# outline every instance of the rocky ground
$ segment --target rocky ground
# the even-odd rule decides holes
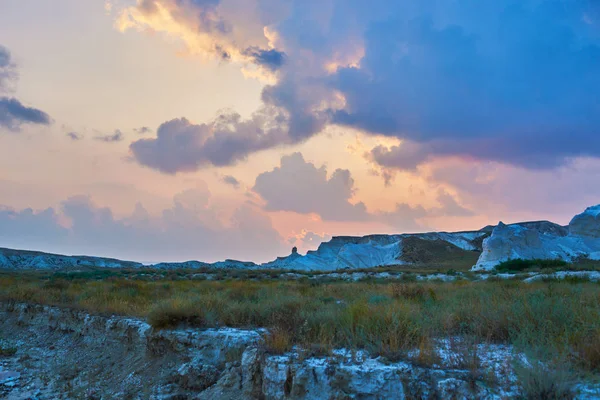
[[[515,362],[529,364],[528,360],[509,346],[485,344],[474,345],[475,352],[466,352],[467,347],[458,339],[440,340],[432,353],[417,349],[403,359],[370,358],[367,352],[336,350],[326,357],[315,357],[305,351],[298,350],[279,355],[266,353],[261,330],[211,329],[206,330],[184,329],[156,331],[143,321],[129,318],[94,316],[81,312],[51,307],[20,304],[2,304],[0,308],[0,343],[4,352],[0,359],[0,397],[10,399],[322,399],[350,399],[479,398],[496,399],[518,397],[521,390],[518,374],[514,371]],[[600,397],[600,385],[580,382],[573,386],[575,398],[588,399]]]

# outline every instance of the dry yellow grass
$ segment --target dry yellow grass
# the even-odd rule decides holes
[[[345,282],[325,283],[268,280],[258,281],[205,281],[161,279],[155,280],[137,279],[131,276],[112,276],[48,274],[0,274],[0,301],[20,301],[78,308],[94,313],[131,315],[145,318],[158,329],[186,325],[205,327],[263,327],[271,329],[268,345],[275,352],[287,351],[294,343],[319,352],[338,347],[354,349],[361,348],[393,359],[405,356],[408,350],[419,348],[423,363],[432,363],[430,347],[434,338],[451,337],[466,337],[478,342],[510,343],[525,351],[541,354],[548,359],[567,359],[572,365],[587,371],[600,371],[600,285],[587,282],[540,282],[528,284],[517,281],[430,283]]]

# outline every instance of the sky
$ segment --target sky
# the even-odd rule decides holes
[[[549,220],[566,225],[572,216],[600,200],[600,4],[593,0],[211,0],[0,0],[0,247],[114,257],[145,262],[237,259],[264,262],[288,254],[295,245],[302,254],[334,236],[409,232],[475,230],[500,221]]]

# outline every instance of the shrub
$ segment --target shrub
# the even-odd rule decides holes
[[[527,365],[522,362],[516,363],[515,370],[523,397],[527,399],[552,400],[568,400],[573,399],[572,376],[569,370],[564,366],[550,367],[536,361]]]
[[[150,310],[148,317],[148,323],[153,327],[157,329],[171,328],[182,324],[198,326],[201,326],[204,320],[202,313],[202,308],[190,300],[176,298],[174,299],[164,301],[158,304]]]
[[[503,262],[497,265],[495,269],[500,272],[514,272],[523,271],[530,268],[547,268],[564,267],[569,264],[563,260],[559,259],[550,259],[546,260],[542,259],[518,259],[511,259]]]

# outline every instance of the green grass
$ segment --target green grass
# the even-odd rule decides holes
[[[600,372],[600,285],[587,282],[538,282],[529,284],[517,281],[472,282],[465,280],[450,283],[432,282],[321,282],[231,279],[219,281],[172,279],[169,272],[162,279],[139,276],[132,272],[122,271],[107,277],[87,274],[0,274],[0,301],[26,302],[76,308],[99,314],[118,314],[146,318],[155,328],[168,328],[180,326],[213,327],[227,326],[244,328],[263,327],[271,329],[266,342],[272,352],[284,352],[296,344],[315,353],[326,353],[335,348],[365,349],[393,360],[416,348],[428,350],[436,338],[463,337],[478,343],[490,342],[511,344],[528,353],[542,354],[544,360],[567,360],[570,366],[581,371]]]
[[[497,265],[495,269],[500,272],[519,272],[527,270],[535,269],[558,268],[563,270],[570,264],[565,261],[560,259],[512,259],[503,262]]]

